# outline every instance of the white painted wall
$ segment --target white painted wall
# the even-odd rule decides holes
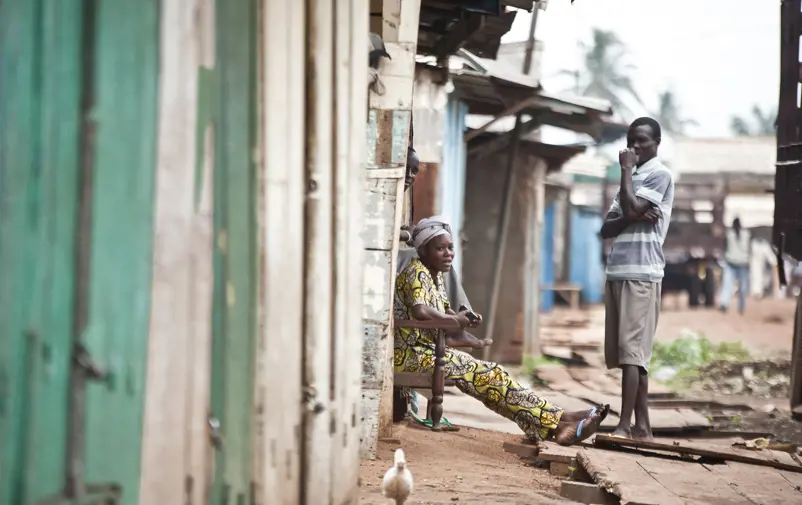
[[[166,1],[162,1],[157,160],[153,276],[143,435],[140,504],[173,503],[200,505],[206,502],[203,490],[211,481],[213,456],[207,433],[207,416],[210,398],[211,310],[213,279],[212,254],[213,241],[212,182],[214,133],[212,124],[201,125],[206,146],[199,161],[196,157],[196,136],[199,68],[212,68],[214,64],[214,0],[191,0],[184,2]],[[196,168],[202,166],[200,201],[195,202]],[[185,488],[188,477],[192,479],[195,491],[188,503]]]

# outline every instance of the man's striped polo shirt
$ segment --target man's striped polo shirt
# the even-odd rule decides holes
[[[660,218],[656,224],[646,221],[638,221],[631,224],[618,236],[614,240],[606,265],[606,280],[625,280],[661,282],[664,275],[665,260],[662,247],[668,230],[674,198],[674,182],[672,173],[656,157],[633,170],[632,182],[635,195],[652,203],[660,212]],[[620,203],[620,189],[609,210],[608,215],[615,216],[623,215]]]

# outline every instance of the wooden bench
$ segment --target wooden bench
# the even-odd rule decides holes
[[[394,372],[394,386],[427,389],[431,389],[431,398],[427,403],[427,418],[432,420],[432,431],[442,431],[441,422],[443,415],[443,398],[446,385],[454,385],[454,381],[445,381],[445,333],[439,331],[435,343],[435,363],[433,373],[425,374],[406,372]],[[444,330],[460,330],[459,324],[454,320],[434,321],[401,320],[395,320],[393,325],[397,328],[435,329]]]
[[[564,300],[567,302],[572,309],[578,309],[580,305],[580,299],[581,287],[577,285],[568,283],[543,286],[540,290],[545,291],[553,291]]]

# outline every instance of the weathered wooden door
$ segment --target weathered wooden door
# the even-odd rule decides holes
[[[0,358],[0,505],[95,503],[137,504],[145,351],[147,344],[150,284],[156,92],[157,1],[135,3],[84,1],[7,0],[0,3],[0,232],[0,325],[3,335]]]
[[[0,3],[0,273],[0,431],[0,505],[29,504],[33,499],[59,492],[63,486],[66,451],[67,406],[74,280],[73,270],[78,161],[80,73],[80,1],[64,1],[59,8],[43,8],[40,1],[10,0]]]
[[[215,476],[210,499],[211,505],[242,505],[251,503],[253,468],[253,416],[256,316],[257,261],[256,256],[256,174],[254,161],[256,141],[256,67],[255,48],[256,0],[237,2],[216,0],[216,93],[214,203],[215,246],[214,257],[215,279],[213,306],[211,414],[213,423],[218,423],[222,439],[215,461]],[[277,369],[276,380],[283,380]]]

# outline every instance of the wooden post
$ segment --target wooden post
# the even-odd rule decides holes
[[[540,355],[539,328],[540,307],[542,298],[540,278],[541,260],[541,250],[545,204],[545,178],[547,165],[545,161],[539,158],[534,161],[531,173],[526,187],[528,191],[526,202],[526,241],[524,279],[524,296],[525,304],[524,309],[523,362]]]
[[[429,406],[429,410],[432,422],[432,431],[441,431],[440,422],[443,415],[443,407],[445,379],[445,368],[446,362],[444,357],[446,348],[445,343],[445,332],[438,332],[435,345],[435,363],[432,380],[432,398]]]
[[[522,127],[522,115],[519,111],[516,117],[516,121],[512,135],[511,145],[508,151],[508,160],[502,205],[497,232],[497,248],[494,260],[486,330],[485,338],[492,340],[498,309],[498,302],[507,238],[509,231],[509,215],[511,211],[514,185],[516,174],[516,162]],[[536,2],[533,11],[522,72],[528,76],[531,66],[531,62],[535,44],[535,33],[539,9]],[[484,347],[483,352],[483,359],[489,360],[491,347]]]

